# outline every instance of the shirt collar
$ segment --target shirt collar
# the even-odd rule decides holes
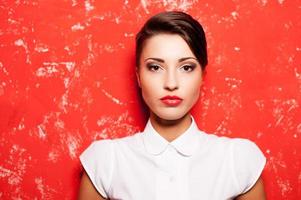
[[[143,132],[143,137],[142,135],[144,145],[147,151],[151,154],[155,155],[159,155],[165,151],[168,146],[169,145],[170,145],[176,149],[179,153],[185,156],[191,156],[198,146],[199,142],[199,133],[200,133],[198,128],[193,117],[191,116],[192,121],[190,127],[182,134],[181,135],[171,142],[168,141],[157,132],[153,127],[151,123],[150,119],[149,119]]]

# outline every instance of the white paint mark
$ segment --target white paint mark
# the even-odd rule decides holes
[[[120,100],[114,97],[109,93],[105,90],[103,89],[101,90],[105,95],[106,96],[110,99],[115,103],[119,105],[125,105],[127,104],[120,101]]]
[[[259,138],[264,134],[262,132],[258,132],[257,134],[257,138]]]
[[[0,96],[3,96],[5,92],[4,87],[3,85],[0,85]]]
[[[43,64],[44,66],[39,68],[36,72],[36,76],[41,77],[51,77],[58,73],[59,71],[58,67],[60,66],[58,65],[64,65],[69,72],[73,71],[73,70],[75,67],[75,62],[43,62]]]
[[[278,0],[278,2],[281,6],[283,4],[285,0]]]
[[[45,130],[45,126],[41,124],[42,125],[38,125],[37,127],[38,129],[38,137],[43,140],[45,140],[47,135],[45,131],[43,130]]]
[[[301,134],[301,122],[297,127],[297,133]]]
[[[237,11],[232,11],[234,12],[231,12],[232,17],[236,20],[236,18],[237,20],[239,15]]]
[[[49,51],[49,49],[47,45],[40,43],[35,46],[35,51],[39,52],[40,53],[44,53]]]
[[[80,141],[75,137],[73,135],[69,135],[67,139],[67,144],[69,152],[69,154],[72,159],[76,159],[77,157],[77,150],[80,145]]]
[[[134,37],[134,34],[132,33],[124,33],[124,36],[127,37]]]
[[[42,179],[40,176],[39,178],[35,178],[35,182],[37,186],[37,188],[39,191],[41,195],[41,199],[45,199],[46,195],[45,196],[45,191]]]
[[[26,171],[26,167],[27,159],[31,160],[30,159],[30,157],[24,158],[24,153],[26,150],[15,144],[16,145],[12,145],[9,152],[8,160],[3,161],[3,163],[5,163],[8,165],[12,165],[12,169],[14,170],[3,168],[5,167],[0,166],[0,177],[7,177],[9,186],[10,185],[19,185],[23,179],[23,175],[24,175]]]
[[[241,85],[242,81],[242,80],[234,78],[235,77],[225,77],[225,81],[226,81],[228,86],[232,89],[236,89]]]
[[[64,64],[69,72],[72,72],[74,70],[75,66],[75,62],[60,62],[60,64]]]
[[[102,21],[108,16],[104,15],[100,15],[102,16],[95,16],[91,19],[97,19]]]
[[[287,193],[291,192],[292,190],[292,186],[291,188],[290,184],[288,180],[283,180],[279,177],[277,181],[277,183],[281,190],[281,193],[282,197],[285,197]]]
[[[76,0],[72,0],[72,7],[76,6],[78,3]]]
[[[24,47],[25,45],[24,41],[21,39],[19,39],[15,41],[15,45],[18,46],[20,46]]]
[[[115,22],[116,24],[120,24],[120,17],[115,17]]]
[[[102,118],[97,120],[97,125],[100,126],[104,126],[108,120],[108,118],[106,117],[102,117]]]
[[[301,72],[298,72],[298,69],[296,68],[293,70],[295,71],[295,75],[297,79],[301,80]]]
[[[18,125],[17,129],[20,131],[25,129],[24,119],[23,117],[20,121],[19,125]]]
[[[301,47],[296,47],[296,51],[301,51]]]
[[[101,82],[100,81],[96,81],[95,83],[97,88],[100,88],[101,84]]]
[[[13,43],[17,46],[23,47],[25,51],[26,55],[26,63],[31,64],[31,62],[29,56],[29,50],[27,45],[24,41],[23,39],[19,39],[17,40]]]
[[[71,27],[71,29],[73,32],[81,30],[84,30],[85,28],[85,26],[84,26],[79,23],[76,24]]]
[[[280,117],[279,115],[277,122],[276,120],[275,126],[278,126],[284,117],[282,114]]]
[[[266,5],[268,2],[268,0],[258,0],[258,1],[262,6],[266,6]]]
[[[264,110],[264,100],[256,100],[255,103],[261,112],[262,111]]]
[[[68,52],[68,55],[74,55],[74,54],[71,50],[69,46],[65,46],[64,49],[65,50]]]
[[[273,156],[271,155],[269,159],[269,162],[267,163],[267,167],[272,169],[276,175],[278,173],[278,169],[281,167],[282,168],[287,168],[287,166],[286,164],[283,160],[283,153],[278,151],[277,156]]]
[[[18,25],[21,23],[19,21],[9,18],[8,17],[7,21],[9,24],[14,25]]]
[[[70,84],[70,78],[68,77],[66,78],[64,78],[64,85],[66,89],[69,88]]]
[[[297,100],[296,99],[292,99],[284,100],[274,99],[273,101],[275,106],[273,109],[273,114],[275,121],[275,126],[280,126],[282,127],[284,132],[286,132],[291,129],[291,131],[294,127],[293,126],[292,119],[289,113],[291,112],[300,106]]]
[[[86,0],[85,3],[85,8],[87,12],[89,12],[93,10],[94,8],[94,7],[89,0]]]
[[[118,118],[113,118],[110,116],[103,116],[99,119],[96,122],[99,127],[101,127],[101,131],[98,131],[94,132],[94,140],[100,139],[114,138],[119,137],[121,133],[118,131],[122,130],[123,135],[125,131],[128,135],[136,133],[139,131],[139,127],[134,126],[130,124],[133,120],[133,119],[129,114],[127,110],[126,112],[121,114]]]
[[[240,51],[240,47],[234,47],[235,52],[236,51]]]
[[[148,5],[148,4],[147,0],[140,0],[140,3],[142,7],[147,14],[149,14],[149,10],[147,9]]]
[[[231,129],[230,131],[227,127],[228,124],[227,119],[225,120],[223,120],[216,129],[215,133],[221,134],[224,135],[230,135],[231,133]]]
[[[107,44],[104,46],[104,50],[109,53],[113,53],[114,51],[114,49],[112,45]]]
[[[84,88],[82,96],[86,101],[88,104],[94,103],[92,102],[94,101],[89,88]]]
[[[294,56],[289,56],[288,61],[289,63],[293,63],[294,59]]]
[[[177,0],[179,1],[171,0],[164,0],[163,2],[163,6],[164,6],[166,10],[176,10],[174,9],[179,10],[186,11],[191,8],[192,8],[193,4],[199,0]],[[156,1],[151,1],[152,3],[156,2],[154,3],[162,3],[162,1],[158,0]]]
[[[9,177],[8,182],[10,185],[17,185],[22,181],[22,177],[21,176],[17,176],[14,174],[13,174]]]
[[[287,112],[291,112],[290,111],[299,107],[299,104],[297,100],[295,99],[292,99],[288,100],[284,103],[290,106],[287,111]]]
[[[37,69],[36,74],[37,77],[49,77],[54,76],[52,75],[58,72],[57,66],[55,65],[51,65],[49,66],[39,67],[41,68]],[[48,64],[44,62],[43,64]]]
[[[12,174],[16,173],[12,171],[1,166],[0,167],[0,177],[3,178],[11,175]]]
[[[8,71],[7,71],[2,62],[0,62],[0,69],[5,73],[3,74],[9,75]]]
[[[301,122],[296,128],[296,132],[293,136],[294,138],[298,138],[301,134]]]
[[[57,151],[53,150],[49,152],[48,157],[48,161],[50,161],[54,163],[56,163],[58,159],[59,155],[59,153]]]
[[[51,188],[47,185],[46,186],[42,177],[36,177],[35,180],[36,187],[38,191],[39,191],[41,195],[41,199],[53,199],[53,193],[57,193],[57,191]]]
[[[22,178],[19,173],[17,173],[11,170],[5,168],[1,166],[0,167],[0,177],[3,178],[8,177],[8,183],[11,185],[18,185],[22,180]]]
[[[57,119],[54,124],[55,128],[58,128],[56,129],[61,130],[65,128],[65,124],[64,121],[60,120],[62,119]]]
[[[268,154],[270,154],[271,150],[270,152],[270,149],[267,149],[266,152]]]

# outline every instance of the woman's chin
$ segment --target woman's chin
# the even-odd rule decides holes
[[[158,118],[156,119],[158,120],[173,121],[181,119],[185,117],[188,113],[186,112],[174,112],[170,111],[168,112],[164,112],[154,113],[152,114],[154,118]]]

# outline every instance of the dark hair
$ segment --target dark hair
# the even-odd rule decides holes
[[[208,62],[207,55],[207,45],[204,31],[200,23],[189,15],[183,12],[177,11],[170,11],[166,12],[162,12],[155,15],[148,20],[137,34],[136,37],[136,66],[138,67],[140,64],[140,58],[145,41],[151,37],[158,34],[163,33],[176,34],[182,37],[186,42],[202,67],[202,70],[204,70]]]

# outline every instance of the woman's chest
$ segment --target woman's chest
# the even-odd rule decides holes
[[[230,199],[233,194],[235,193],[233,188],[235,188],[232,179],[230,165],[227,164],[226,158],[217,158],[211,156],[210,159],[201,156],[187,157],[178,154],[173,148],[165,152],[161,155],[156,157],[139,155],[128,155],[116,159],[115,166],[110,189],[108,192],[111,199],[134,200],[168,200],[170,199],[175,200],[179,199],[184,200],[217,199]]]

